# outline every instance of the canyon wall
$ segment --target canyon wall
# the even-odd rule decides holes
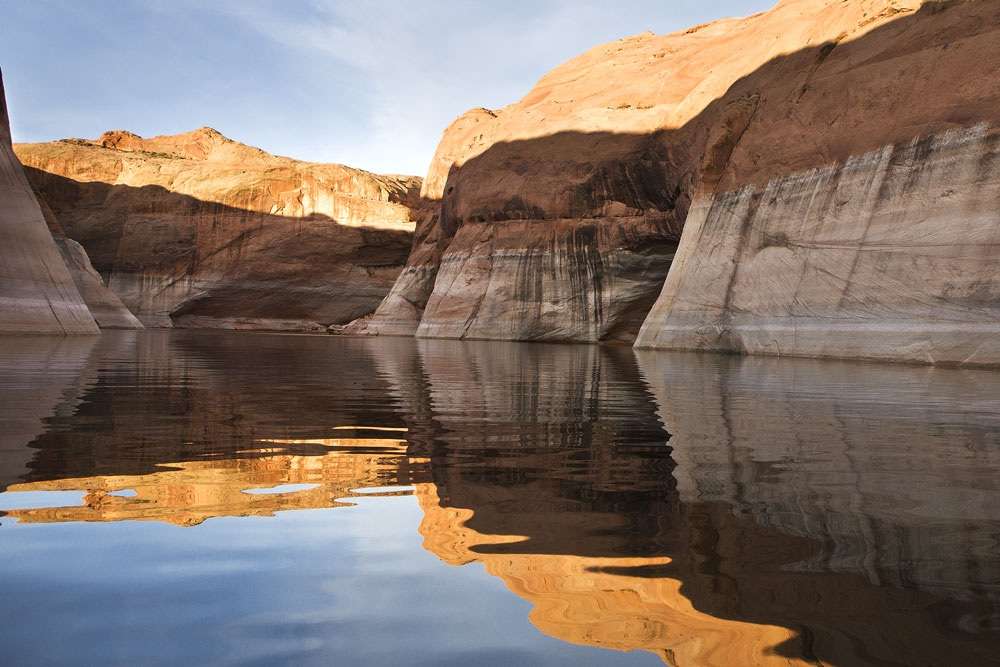
[[[41,209],[12,148],[9,120],[2,79],[0,74],[0,333],[96,334],[99,330],[47,226]]]
[[[639,346],[991,363],[1000,357],[985,339],[996,316],[998,285],[988,266],[995,261],[998,177],[994,136],[1000,120],[1000,5],[993,2],[897,0],[784,0],[766,13],[707,24],[669,35],[643,34],[601,46],[547,73],[524,99],[499,110],[470,110],[446,130],[424,183],[423,196],[433,204],[423,218],[406,270],[365,329],[373,333],[411,333],[424,337],[591,341],[636,339]]]
[[[914,362],[994,365],[1000,363],[1000,274],[996,270],[1000,249],[1000,88],[1000,4],[989,2],[930,3],[868,35],[831,44],[808,79],[762,88],[754,81],[740,81],[728,95],[760,95],[762,100],[714,187],[700,190],[690,211],[677,257],[660,297],[639,334],[637,346],[821,357],[845,357]]]
[[[124,304],[121,300],[106,284],[101,276],[94,268],[84,248],[77,242],[64,236],[55,236],[56,244],[84,301],[98,325],[102,329],[140,329],[144,328],[141,322]]]
[[[65,231],[52,211],[44,200],[38,200],[39,206],[51,233],[75,284],[100,329],[143,329],[143,325],[121,300],[107,285],[102,277],[94,268],[85,250],[80,244],[66,236]]]
[[[124,131],[107,132],[96,141],[70,140],[15,146],[36,191],[51,208],[69,238],[79,242],[114,293],[147,325],[294,330],[323,330],[329,325],[343,324],[373,311],[395,281],[410,249],[420,178],[382,176],[339,165],[309,163],[277,156],[231,140],[207,127],[189,133],[145,139]]]
[[[409,261],[393,291],[366,326],[372,333],[408,333],[423,337],[535,340],[631,340],[660,289],[681,232],[676,208],[685,206],[676,187],[667,180],[670,157],[659,150],[655,131],[659,116],[651,105],[658,99],[644,83],[645,64],[635,61],[614,88],[605,86],[614,64],[597,53],[581,63],[571,63],[544,78],[527,98],[502,110],[473,109],[458,119],[445,131],[423,185],[422,195],[431,204],[420,225]],[[622,42],[632,47],[645,37]]]

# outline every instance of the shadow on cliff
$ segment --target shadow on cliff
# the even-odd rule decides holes
[[[163,292],[189,279],[215,281],[209,288],[203,285],[169,313],[173,316],[195,316],[300,319],[342,324],[373,311],[390,288],[412,246],[413,232],[366,226],[343,225],[327,215],[315,214],[304,217],[290,217],[229,206],[178,193],[157,185],[135,186],[76,180],[28,166],[24,168],[35,192],[51,208],[67,236],[84,246],[96,270],[113,286],[115,276],[140,276],[145,289]],[[361,285],[356,295],[345,289],[333,299],[339,285],[353,280]]]
[[[887,104],[884,116],[868,107],[861,111],[852,96],[843,94],[846,70],[893,59],[911,50],[938,47],[946,52],[952,43],[989,29],[996,10],[982,3],[947,0],[927,3],[851,40],[830,41],[774,58],[732,83],[726,91],[682,126],[646,134],[603,132],[563,132],[529,139],[497,142],[460,165],[451,165],[437,203],[415,245],[409,264],[426,267],[419,286],[407,286],[407,301],[424,311],[432,294],[447,292],[447,286],[435,283],[443,255],[469,248],[490,234],[473,230],[494,223],[523,222],[540,225],[535,237],[528,227],[518,232],[526,252],[550,249],[553,235],[579,254],[574,260],[587,265],[591,291],[614,281],[620,268],[607,258],[615,251],[669,253],[677,246],[689,208],[697,194],[766,183],[770,178],[833,163],[888,145],[912,141],[917,127],[923,135],[1000,117],[993,105],[976,107],[915,105],[903,113]],[[665,268],[654,278],[647,276],[631,306],[611,315],[620,321],[605,323],[603,339],[633,337],[662,287]],[[733,158],[750,129],[764,126],[765,142],[757,135],[754,146]],[[839,83],[836,96],[824,85],[829,69]],[[631,229],[619,238],[601,232],[610,226]],[[454,310],[475,319],[483,300],[473,307]],[[511,299],[529,301],[532,291],[516,289]],[[610,317],[598,307],[580,317]],[[809,150],[801,150],[803,127],[808,133]]]

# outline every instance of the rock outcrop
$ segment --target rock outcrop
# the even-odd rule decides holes
[[[1000,100],[1000,4],[957,0],[783,0],[773,10],[747,18],[724,20],[668,35],[644,34],[601,46],[547,73],[524,99],[499,110],[471,110],[447,128],[423,187],[424,196],[437,203],[419,229],[410,260],[389,297],[367,324],[368,330],[430,337],[541,340],[633,340],[645,318],[640,346],[949,361],[1000,362],[1000,348],[986,341],[996,320],[1000,283],[995,271],[999,176],[995,140]],[[662,284],[683,232],[684,239],[664,291]]]
[[[91,314],[101,329],[140,329],[144,328],[140,320],[130,311],[113,291],[109,289],[100,275],[94,268],[84,248],[77,242],[64,236],[56,236],[55,241],[75,283]]]
[[[681,228],[675,211],[678,193],[665,176],[669,159],[655,149],[655,115],[646,110],[624,115],[619,108],[621,100],[644,95],[645,83],[633,76],[630,84],[608,89],[604,75],[584,76],[571,64],[543,78],[533,93],[518,103],[497,111],[477,109],[464,114],[445,131],[421,191],[424,198],[434,204],[420,225],[408,265],[389,296],[366,326],[375,333],[413,333],[422,337],[533,340],[631,340],[659,290],[672,258]]]
[[[12,148],[9,121],[2,79],[0,74],[0,333],[96,334],[99,330],[47,226],[41,209]]]
[[[39,200],[39,205],[46,222],[74,282],[95,321],[101,329],[143,329],[143,325],[112,290],[108,288],[102,277],[94,268],[85,250],[80,244],[66,236],[63,228],[45,201]]]
[[[420,178],[382,176],[339,165],[308,163],[277,156],[231,140],[207,127],[189,133],[145,139],[125,131],[107,132],[96,141],[72,140],[15,146],[34,187],[53,211],[69,237],[81,244],[108,285],[146,325],[267,329],[320,330],[372,313],[394,282],[410,249]]]
[[[882,3],[886,9],[858,22],[856,29],[787,57],[734,84],[723,101],[759,98],[756,111],[714,178],[698,194],[688,216],[677,259],[636,343],[642,347],[713,350],[765,354],[964,364],[1000,364],[1000,206],[1000,27],[1000,5],[990,2]],[[847,26],[859,3],[831,6],[815,14],[818,25]],[[903,16],[871,31],[868,21],[892,10]],[[787,2],[776,13],[811,4]]]

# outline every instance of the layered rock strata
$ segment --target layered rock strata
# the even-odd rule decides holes
[[[833,42],[807,81],[764,89],[741,81],[730,94],[767,94],[731,155],[717,187],[699,193],[691,209],[675,264],[636,342],[639,347],[712,350],[758,354],[856,358],[929,363],[994,365],[1000,363],[1000,273],[996,272],[1000,233],[1000,93],[994,83],[1000,76],[1000,6],[995,3],[924,3],[918,11],[865,36]]]
[[[0,74],[0,333],[96,334],[99,330],[47,226],[38,202],[12,149],[9,120],[2,80]]]
[[[420,178],[377,175],[340,165],[308,163],[276,156],[231,140],[212,129],[204,128],[189,133],[145,139],[124,131],[107,132],[96,141],[70,140],[16,146],[33,185],[57,216],[68,237],[81,243],[107,284],[139,318],[149,325],[266,329],[321,330],[332,324],[343,324],[373,311],[394,282],[410,249]]]
[[[573,72],[556,71],[545,78],[527,98],[502,110],[475,109],[458,118],[445,132],[423,185],[422,196],[432,204],[421,223],[409,262],[389,296],[366,326],[370,333],[410,333],[425,337],[531,340],[631,340],[660,288],[679,238],[678,191],[666,178],[669,158],[656,150],[654,116],[643,110],[634,116],[617,110],[621,100],[645,88],[635,77],[613,91]],[[569,103],[577,95],[588,99],[579,106]]]
[[[1000,5],[988,2],[897,0],[784,0],[768,12],[742,19],[724,20],[668,35],[644,34],[601,46],[549,72],[524,99],[498,110],[475,109],[447,128],[423,186],[424,197],[436,203],[422,223],[407,268],[366,328],[374,333],[411,333],[427,337],[594,341],[634,339],[645,318],[640,346],[944,361],[1000,362],[988,338],[999,291],[994,277],[997,175],[995,141],[1000,105]],[[688,230],[665,290],[663,284],[684,228]]]

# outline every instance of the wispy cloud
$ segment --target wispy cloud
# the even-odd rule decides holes
[[[647,30],[662,32],[684,26],[688,13],[679,1],[672,4],[681,12],[672,20],[663,10],[663,2],[633,2],[630,9],[614,3],[561,0],[504,3],[490,2],[443,2],[393,3],[368,1],[311,0],[301,11],[290,15],[283,3],[230,2],[217,8],[283,47],[298,50],[305,57],[324,57],[334,66],[354,69],[367,99],[365,136],[355,138],[348,150],[357,162],[375,169],[423,173],[442,131],[455,116],[474,106],[498,107],[518,100],[549,68],[603,41]]]
[[[646,30],[666,32],[719,16],[754,12],[772,0],[630,0],[616,4],[595,0],[464,1],[276,0],[137,0],[126,4],[132,11],[125,26],[122,12],[116,15],[115,29],[134,38],[120,48],[147,51],[121,54],[117,69],[131,65],[165,81],[145,83],[163,100],[185,101],[177,122],[193,122],[199,111],[204,118],[195,124],[214,122],[224,131],[233,127],[237,138],[277,152],[311,160],[338,161],[377,171],[423,174],[444,128],[461,112],[475,106],[499,107],[524,96],[539,77],[559,63],[599,43]],[[189,52],[176,67],[197,70],[175,73],[157,58],[167,40],[170,53]],[[54,44],[64,58],[87,58],[80,44]],[[98,3],[73,10],[102,14]],[[154,36],[143,43],[143,30]],[[206,83],[198,87],[199,74]]]
[[[498,106],[515,101],[549,68],[593,43],[595,29],[607,26],[611,18],[609,9],[566,2],[535,3],[527,14],[513,7],[498,12],[497,3],[425,3],[394,11],[383,2],[337,2],[333,0],[314,0],[306,13],[290,16],[281,6],[232,2],[216,8],[243,22],[272,42],[300,52],[303,57],[328,59],[330,66],[352,69],[367,103],[365,137],[355,137],[349,152],[367,166],[382,170],[393,169],[422,173],[445,126],[460,113],[473,106]]]

